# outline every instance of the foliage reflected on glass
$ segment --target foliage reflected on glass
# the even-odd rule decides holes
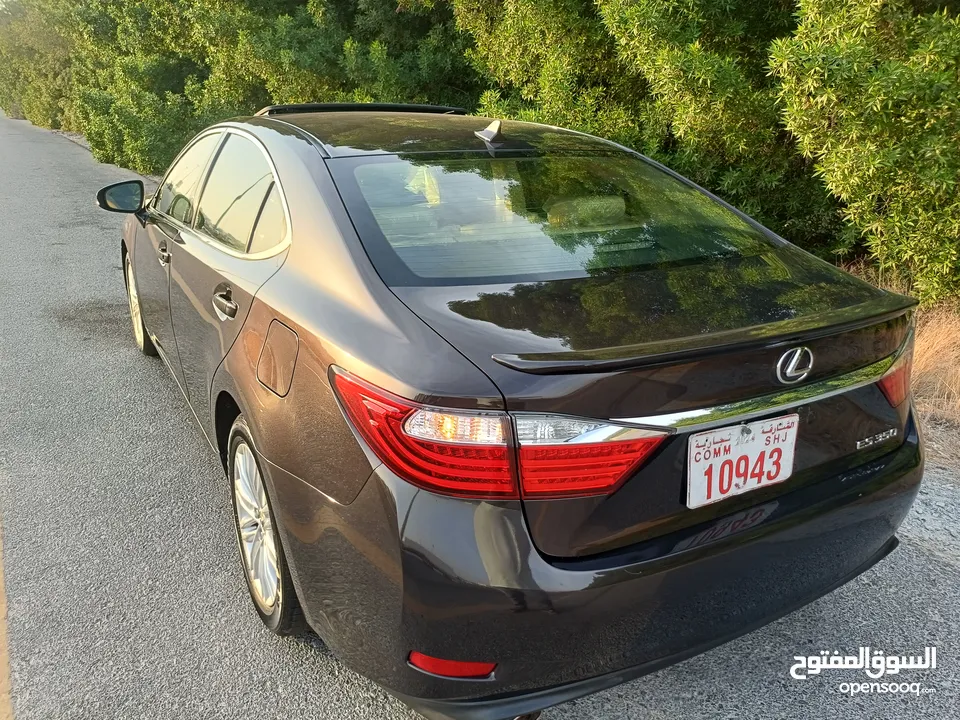
[[[756,255],[721,258],[709,257],[695,264],[602,272],[587,278],[516,284],[506,291],[480,291],[474,300],[457,300],[448,304],[451,310],[467,318],[490,322],[505,328],[528,331],[542,337],[559,339],[565,347],[575,351],[650,343],[769,324],[774,333],[779,322],[856,305],[881,296],[874,288],[842,273],[822,261],[788,247],[772,247]]]
[[[352,215],[368,230],[360,234],[381,273],[393,284],[512,282],[527,279],[555,279],[600,275],[617,270],[699,263],[709,259],[752,256],[774,247],[777,243],[749,222],[702,193],[641,159],[626,153],[603,157],[572,156],[518,157],[499,152],[495,158],[421,159],[414,155],[383,157],[355,163],[352,173],[340,168],[345,161],[332,162]]]

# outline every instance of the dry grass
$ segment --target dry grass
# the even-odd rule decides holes
[[[913,390],[920,413],[930,418],[960,425],[960,311],[956,307],[939,306],[931,308],[921,308],[918,312],[912,376]]]
[[[912,374],[912,382],[915,401],[922,416],[929,422],[950,424],[960,428],[960,303],[921,307],[917,312],[917,327]],[[865,263],[860,262],[847,266],[846,270],[876,285],[895,292],[909,295],[909,286],[901,277],[889,274],[885,275]]]
[[[844,270],[880,288],[906,295],[911,295],[909,283],[905,277],[891,272],[883,272],[875,266],[869,264],[863,260],[858,260],[842,266]]]

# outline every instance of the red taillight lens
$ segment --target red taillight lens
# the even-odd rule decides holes
[[[502,499],[519,497],[510,465],[505,437],[507,417],[503,414],[473,414],[427,409],[340,371],[334,375],[335,387],[354,426],[382,462],[404,479],[426,488],[453,495]],[[408,420],[410,432],[404,430]]]
[[[890,369],[877,383],[891,406],[897,407],[905,401],[910,393],[910,385],[912,362],[912,346],[900,356]]]
[[[611,493],[662,441],[663,437],[649,437],[627,441],[586,444],[520,446],[520,470],[522,481],[522,492],[525,497],[539,496],[568,497]]]
[[[429,656],[419,652],[414,651],[409,654],[409,663],[417,668],[436,675],[455,678],[469,678],[480,679],[489,677],[496,667],[496,663],[457,661],[440,659]]]
[[[559,416],[525,414],[514,417],[519,445],[519,465],[523,497],[571,497],[612,493],[665,439],[665,433],[583,419]]]
[[[382,462],[401,477],[423,488],[455,496],[496,499],[519,499],[522,490],[523,497],[570,497],[611,494],[661,444],[667,433],[572,417],[532,414],[513,415],[513,429],[506,413],[481,413],[426,407],[392,394],[343,371],[334,370],[334,386],[354,427]],[[515,428],[518,443],[519,483],[511,466],[508,439]]]

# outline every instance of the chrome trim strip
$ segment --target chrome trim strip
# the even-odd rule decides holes
[[[892,367],[910,341],[909,335],[906,341],[897,352],[875,363],[841,376],[772,394],[712,407],[651,416],[614,419],[610,421],[676,432],[700,431],[723,425],[733,424],[804,405],[875,383]]]

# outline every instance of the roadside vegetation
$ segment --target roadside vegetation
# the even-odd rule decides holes
[[[960,306],[942,305],[919,309],[912,376],[912,385],[916,406],[927,434],[927,451],[933,461],[960,468],[960,459],[957,455],[957,448],[960,444]]]
[[[960,314],[956,308],[938,307],[932,309],[922,310],[918,319],[918,330],[914,361],[914,389],[920,408],[928,417],[952,423],[960,427]]]

